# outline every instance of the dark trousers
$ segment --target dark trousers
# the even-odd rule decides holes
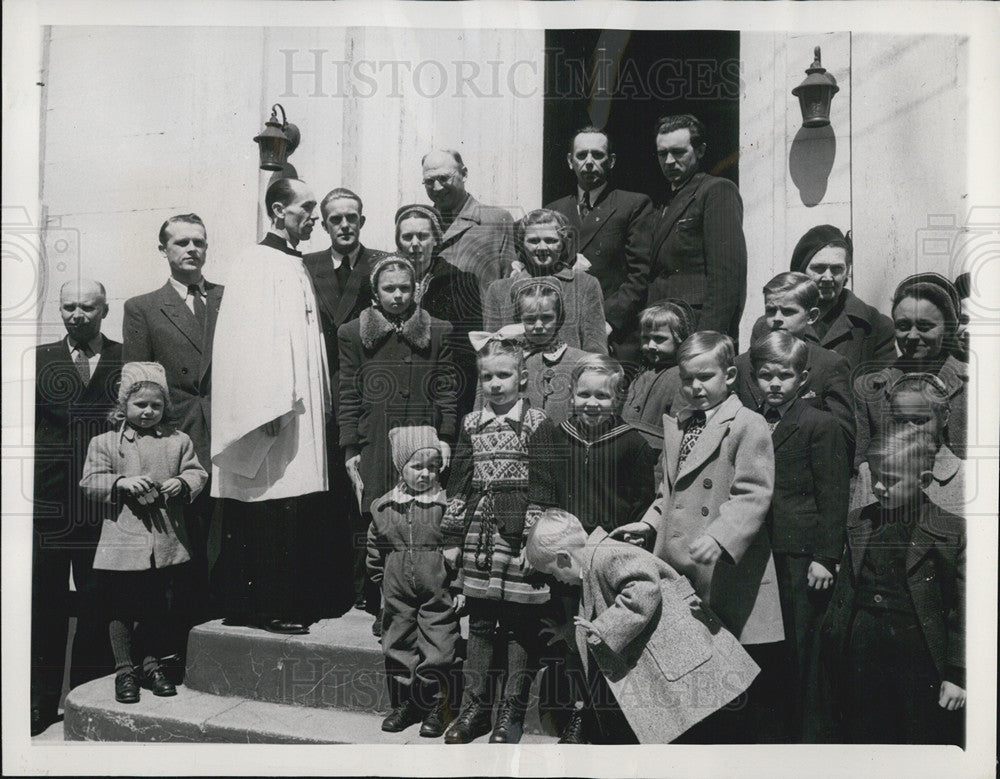
[[[786,654],[785,642],[774,642],[765,644],[747,645],[743,647],[760,668],[760,672],[747,690],[724,707],[710,715],[680,736],[674,743],[691,744],[731,744],[782,743],[787,741],[785,709],[782,694],[787,681]]]
[[[100,527],[76,528],[73,533],[56,539],[45,533],[34,532],[32,545],[31,640],[31,664],[30,681],[32,705],[55,711],[62,692],[70,615],[77,614],[77,624],[73,642],[70,671],[70,686],[74,687],[109,673],[113,667],[105,627],[98,612],[99,601],[93,594],[93,564]],[[69,591],[69,580],[71,569],[76,592]]]
[[[941,682],[915,614],[886,610],[870,610],[861,608],[855,614],[847,647],[843,696],[845,740],[852,743],[910,743],[927,744],[960,743],[965,710],[949,712],[939,707],[938,702]]]
[[[335,614],[334,595],[330,586],[332,561],[326,556],[330,517],[328,493],[312,493],[307,495],[255,502],[246,502],[230,499],[223,500],[223,535],[218,574],[223,614],[228,620],[257,622],[271,618],[292,619],[309,622]]]
[[[596,658],[591,654],[587,663],[586,682],[587,686],[584,712],[585,720],[588,724],[587,733],[590,743],[607,745],[638,744],[638,739],[628,722],[605,678],[599,668]]]
[[[531,605],[468,597],[469,631],[467,655],[463,669],[463,709],[472,704],[489,705],[492,700],[492,690],[503,684],[503,698],[522,708],[526,707],[531,682],[538,670],[539,654],[539,633],[544,605]],[[506,668],[500,667],[499,660],[503,655],[506,647]]]
[[[114,647],[115,637],[113,630],[111,641],[115,653],[117,670],[139,664],[151,658],[157,662],[173,650],[172,624],[169,618],[168,596],[177,586],[177,581],[191,578],[191,563],[138,571],[98,570],[94,571],[95,591],[104,605],[107,624],[116,621],[123,625],[130,639],[127,646]]]
[[[811,555],[792,555],[776,553],[774,556],[788,653],[784,688],[788,739],[793,742],[823,743],[835,740],[835,725],[832,697],[827,675],[821,672],[819,657],[819,633],[821,624],[833,590],[814,590],[808,586],[807,575],[812,559]]]

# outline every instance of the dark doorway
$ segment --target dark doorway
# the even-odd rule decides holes
[[[667,185],[657,165],[654,142],[655,120],[663,114],[694,113],[707,127],[707,150],[702,169],[738,181],[739,121],[739,32],[718,31],[643,31],[551,30],[546,32],[546,90],[544,106],[543,199],[544,204],[575,191],[575,180],[565,161],[568,140],[575,130],[590,123],[606,129],[614,139],[617,161],[612,180],[621,188],[647,194],[657,203],[663,203]]]

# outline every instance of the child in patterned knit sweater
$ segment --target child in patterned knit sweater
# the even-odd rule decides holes
[[[469,628],[468,649],[464,667],[464,691],[460,715],[445,734],[446,743],[467,743],[491,730],[490,678],[497,672],[494,647],[497,631],[506,643],[506,671],[502,699],[490,739],[494,743],[516,743],[520,739],[531,680],[538,667],[539,650],[538,639],[549,594],[547,587],[527,572],[523,547],[528,509],[528,444],[546,416],[521,396],[527,380],[522,346],[503,330],[498,334],[470,333],[476,351],[483,408],[466,415],[462,423],[448,490],[449,503],[442,525],[447,556],[458,562],[456,606],[468,608]]]

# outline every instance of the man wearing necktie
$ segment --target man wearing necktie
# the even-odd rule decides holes
[[[639,314],[645,303],[649,269],[649,221],[653,215],[651,199],[645,195],[618,189],[608,182],[616,160],[608,133],[589,125],[577,131],[571,141],[566,161],[577,180],[576,193],[550,203],[546,208],[560,212],[568,218],[578,233],[577,252],[585,257],[590,264],[589,273],[599,280],[603,294],[605,315],[610,326],[609,346],[615,357],[625,363],[637,363],[639,355]]]
[[[706,149],[704,125],[692,115],[663,116],[657,123],[656,147],[660,167],[671,188],[669,203],[650,222],[650,266],[648,299],[650,304],[669,298],[684,299],[695,311],[694,330],[722,332],[738,342],[738,328],[746,298],[747,248],[742,226],[743,206],[739,191],[731,181],[702,172],[700,168]]]
[[[166,283],[156,290],[127,300],[124,305],[123,352],[125,362],[157,362],[164,366],[169,387],[173,418],[178,428],[192,439],[199,462],[207,471],[211,471],[210,448],[211,374],[213,336],[224,286],[206,281],[202,270],[207,258],[208,245],[206,228],[201,218],[194,213],[171,216],[160,226],[158,250],[168,264],[170,274]],[[208,571],[218,549],[208,549],[215,503],[207,486],[187,509],[184,515],[193,548],[192,581],[186,583],[194,589],[179,600],[190,606],[190,612],[183,621],[192,623],[207,617],[209,612]],[[185,649],[181,640],[178,651]]]
[[[336,591],[337,611],[356,606],[363,609],[367,606],[364,585],[366,578],[366,526],[363,522],[345,466],[345,457],[339,445],[338,409],[339,361],[337,330],[343,324],[358,317],[363,309],[371,305],[370,267],[387,252],[368,248],[360,243],[360,233],[365,223],[362,201],[358,195],[346,188],[336,188],[328,193],[319,204],[323,228],[331,238],[331,246],[327,250],[304,254],[303,263],[314,285],[329,365],[334,411],[327,424],[327,444],[332,516],[326,528],[330,535],[324,539],[331,559],[330,570],[337,581],[330,583]]]
[[[35,437],[32,565],[31,682],[31,733],[38,734],[55,720],[62,688],[69,616],[74,611],[69,583],[71,573],[77,596],[77,626],[73,643],[70,680],[72,687],[111,671],[111,664],[106,631],[91,608],[92,567],[101,528],[99,508],[85,499],[78,486],[90,438],[109,429],[108,415],[115,404],[122,360],[121,345],[101,335],[101,325],[108,312],[105,288],[98,282],[83,279],[65,284],[60,292],[60,313],[68,336],[56,342],[38,346],[35,355]]]

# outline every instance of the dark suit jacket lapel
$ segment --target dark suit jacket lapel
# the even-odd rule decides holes
[[[54,386],[43,391],[43,395],[54,394],[55,387],[67,381],[73,384],[73,388],[70,392],[58,391],[59,396],[69,398],[83,398],[88,388],[95,385],[93,374],[88,384],[84,385],[76,369],[69,347],[68,336],[64,336],[60,341],[45,348],[44,359],[40,354],[36,368],[36,373],[39,378]],[[58,375],[52,375],[44,368],[49,365],[62,366],[70,366],[66,371],[59,367],[48,370],[58,371]],[[104,351],[102,347],[102,356],[95,374],[99,371],[104,359]]]
[[[325,316],[334,320],[341,295],[338,280],[332,262],[332,256],[328,250],[316,261],[311,264],[312,279],[318,302]]]
[[[196,350],[201,354],[204,337],[204,333],[201,329],[195,316],[187,307],[173,287],[168,283],[160,290],[159,301],[161,310],[169,321],[188,339]]]
[[[348,280],[343,291],[341,291],[334,318],[335,323],[339,326],[348,320],[357,303],[362,284],[370,272],[370,263],[369,256],[373,253],[361,245],[357,260],[354,267],[349,275]]]
[[[205,289],[207,304],[207,317],[206,330],[199,378],[203,378],[210,367],[212,356],[212,349],[214,338],[214,333],[223,294],[223,288],[219,285],[206,282]]]
[[[608,222],[617,209],[618,200],[616,196],[617,192],[606,187],[597,203],[593,205],[591,210],[586,217],[579,221],[580,235],[578,250],[583,253],[585,248],[589,243]]]
[[[799,400],[793,403],[779,422],[772,434],[772,441],[775,452],[793,435],[798,431],[799,427],[798,421],[801,413],[801,405],[804,401]]]
[[[660,247],[671,231],[676,223],[694,200],[705,174],[700,172],[695,174],[689,182],[678,192],[674,196],[663,215],[657,222],[652,239],[650,256],[655,257]]]

